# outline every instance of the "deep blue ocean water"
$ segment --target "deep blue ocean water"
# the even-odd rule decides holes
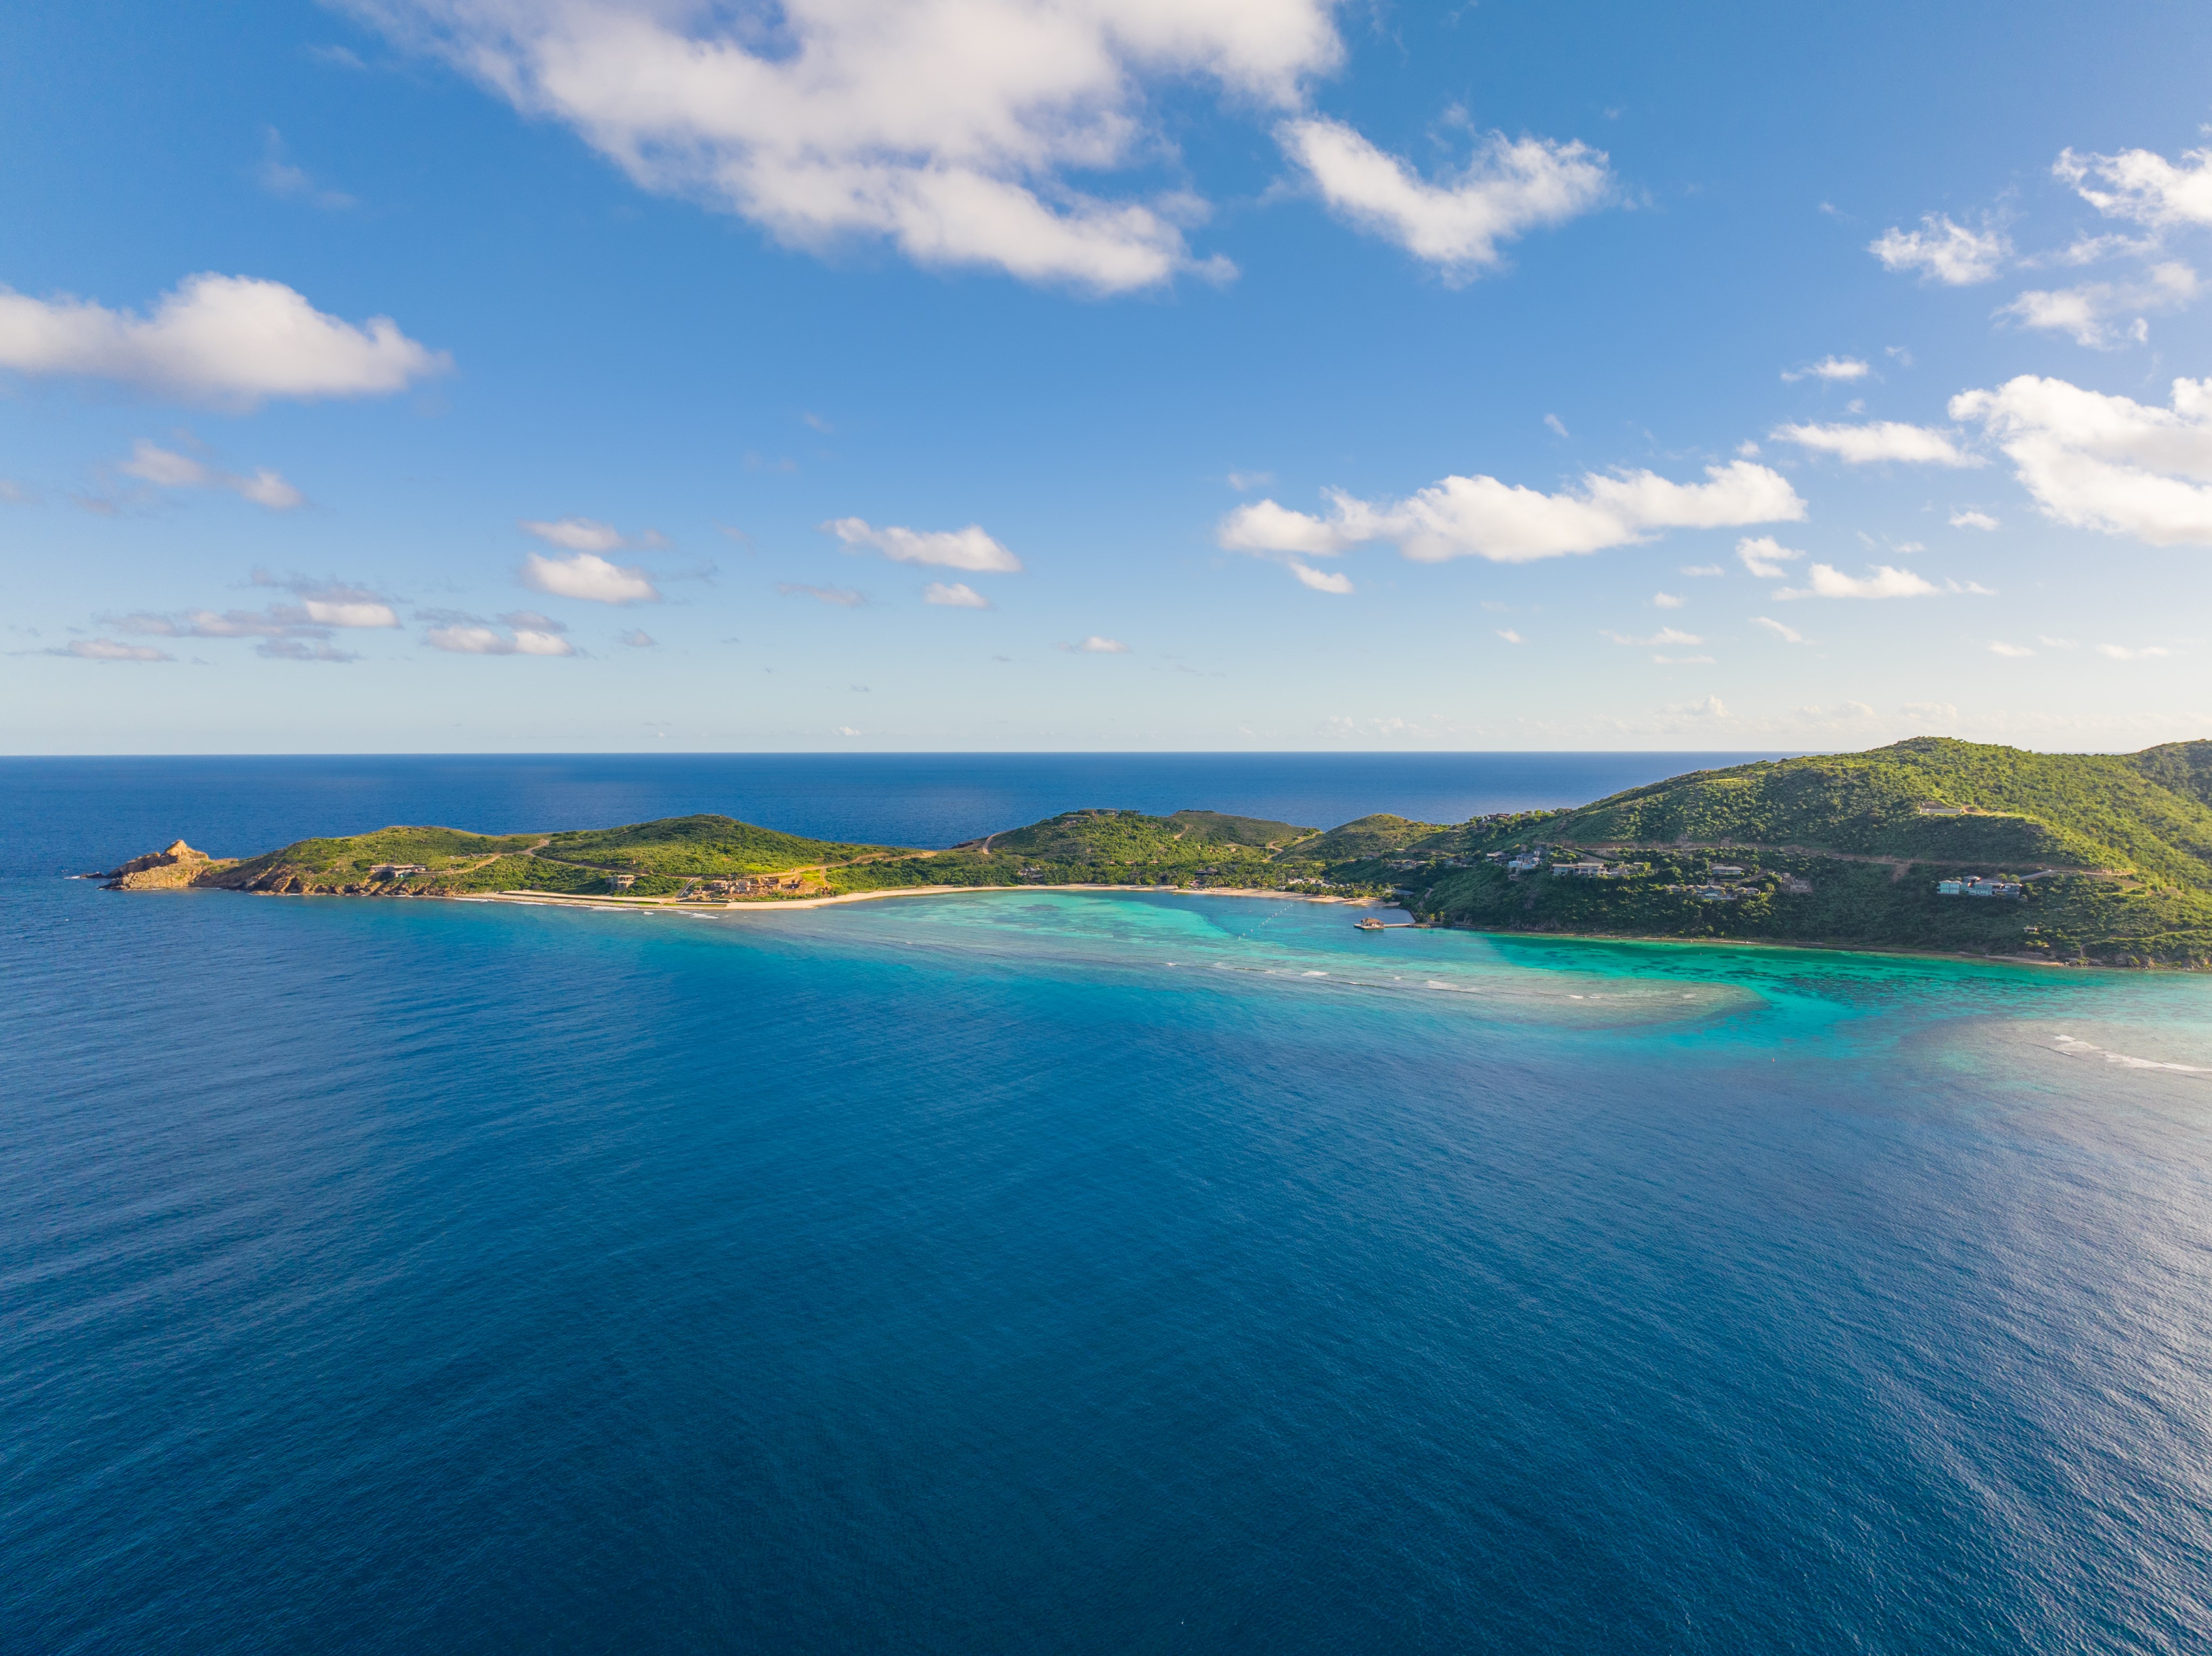
[[[1342,908],[1268,900],[1018,892],[708,918],[453,903],[110,894],[56,877],[183,835],[222,852],[395,819],[526,828],[708,808],[839,837],[940,842],[1075,804],[1210,804],[1324,822],[1376,808],[1432,816],[1578,798],[1686,767],[1681,757],[1499,759],[1244,759],[0,761],[0,1650],[33,1652],[2205,1651],[2212,1636],[2212,980],[1839,954],[1352,931]]]

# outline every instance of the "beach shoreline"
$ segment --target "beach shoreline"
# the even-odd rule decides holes
[[[672,912],[700,914],[743,913],[769,913],[826,907],[890,898],[1039,891],[1105,892],[1189,896],[1258,898],[1346,906],[1397,907],[1381,898],[1322,895],[1254,888],[1180,888],[1150,885],[1068,883],[976,886],[917,886],[760,902],[683,903],[672,899],[541,893],[525,890],[454,895],[446,901],[592,908],[629,912]]]

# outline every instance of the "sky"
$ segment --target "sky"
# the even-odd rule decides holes
[[[2171,2],[1792,7],[1504,0],[1421,7],[1304,0],[222,1],[202,6],[12,7],[0,21],[0,750],[21,753],[1228,749],[1849,749],[1931,733],[2057,750],[2124,750],[2212,731],[2212,9]]]

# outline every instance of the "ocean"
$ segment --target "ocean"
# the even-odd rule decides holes
[[[805,834],[938,845],[1074,805],[1210,806],[1325,825],[1376,809],[1437,819],[1586,798],[1726,757],[1635,755],[0,761],[0,1649],[26,1653],[818,1652],[2186,1652],[2212,1645],[2212,980],[1830,952],[1352,930],[1344,909],[1291,901],[1025,891],[702,917],[448,903],[106,892],[63,877],[182,836],[222,854],[397,820],[516,830],[714,809]]]

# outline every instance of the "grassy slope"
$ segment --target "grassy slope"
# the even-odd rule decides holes
[[[1284,823],[1196,810],[1158,818],[1133,811],[1076,811],[994,837],[987,855],[980,843],[937,853],[805,839],[714,816],[695,816],[605,829],[490,837],[443,828],[394,828],[348,838],[306,840],[250,860],[204,883],[265,890],[338,891],[368,888],[437,895],[522,889],[579,894],[607,892],[615,873],[634,876],[632,895],[672,895],[690,880],[818,869],[830,891],[842,893],[933,885],[1000,886],[1024,883],[1141,883],[1201,878],[1285,877],[1299,870],[1273,866],[1270,858],[1316,831]],[[378,883],[371,881],[370,866],[385,862],[424,864],[428,874]]]
[[[1299,860],[1335,864],[1385,856],[1449,830],[1389,814],[1378,814],[1363,817],[1330,830],[1291,849],[1287,855]]]
[[[2197,964],[2212,961],[2212,808],[2197,791],[2212,781],[2212,743],[2182,744],[2136,755],[2052,755],[1925,737],[1864,754],[1816,757],[1692,773],[1568,811],[1448,832],[1417,846],[1479,853],[1530,842],[1595,849],[1633,844],[1662,848],[1626,853],[1650,870],[1627,881],[1585,882],[1534,873],[1513,881],[1494,865],[1407,876],[1421,909],[1447,921],[1489,928],[1809,941]],[[1774,879],[1739,903],[1707,903],[1661,887],[1701,881],[1714,861],[1810,878],[1812,894],[1786,894]],[[1966,864],[1978,871],[2119,870],[2124,879],[2071,873],[2033,883],[2024,901],[1939,897],[1934,881]],[[1922,800],[1972,806],[1990,815],[1928,818],[1916,810]],[[1705,855],[1686,846],[1735,846]]]
[[[490,836],[440,828],[394,827],[357,836],[304,840],[240,864],[201,883],[240,889],[332,891],[371,885],[370,868],[379,863],[422,863],[429,873],[382,883],[389,889],[424,893],[474,892],[526,889],[576,893],[608,891],[612,873],[635,874],[635,895],[670,895],[690,879],[780,871],[896,853],[886,848],[807,840],[714,816],[678,818],[604,830]]]
[[[1597,881],[1531,873],[1513,880],[1495,865],[1448,872],[1426,885],[1413,902],[1435,918],[1480,929],[1821,943],[2129,962],[2212,964],[2212,895],[2074,875],[2032,882],[2022,901],[1938,896],[1935,868],[1914,864],[1896,878],[1890,865],[1811,857],[1780,857],[1746,849],[1728,855],[1762,875],[1796,874],[1811,881],[1810,894],[1792,894],[1771,877],[1746,880],[1754,894],[1737,902],[1715,903],[1662,888],[1699,883],[1712,857],[1650,855],[1650,872],[1626,881]]]
[[[1936,861],[2008,863],[2021,867],[2126,868],[2191,887],[2212,884],[2212,804],[2165,786],[2138,767],[2137,756],[2041,754],[1939,738],[1917,738],[1867,753],[1805,758],[1699,773],[1626,792],[1553,819],[1547,830],[1578,844],[1692,842],[1791,846]],[[1917,813],[1921,800],[1969,806],[2002,815],[1932,818]]]
[[[865,856],[891,854],[894,848],[811,840],[751,825],[723,816],[701,815],[604,829],[551,834],[543,857],[603,869],[694,877],[721,877],[780,871],[804,866],[846,863]]]

